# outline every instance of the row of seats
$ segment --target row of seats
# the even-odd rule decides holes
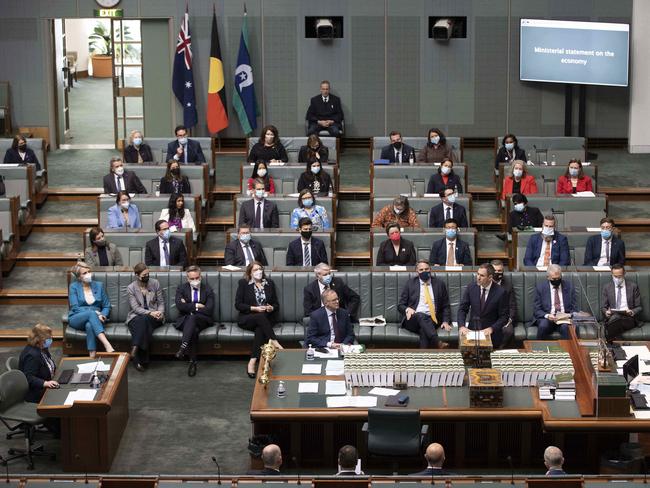
[[[360,270],[335,273],[362,298],[358,317],[384,315],[388,325],[376,327],[354,326],[358,341],[371,347],[418,347],[419,336],[399,327],[401,317],[397,310],[400,294],[407,280],[415,275],[411,272],[396,272]],[[242,273],[222,270],[203,272],[202,277],[214,290],[217,301],[214,311],[214,325],[201,333],[199,351],[204,354],[247,352],[254,334],[237,327],[238,314],[234,305],[238,281],[242,278]],[[276,329],[279,341],[288,346],[295,346],[304,338],[305,320],[303,305],[303,288],[315,278],[312,272],[273,270],[267,274],[274,281],[280,305],[280,319]],[[125,288],[133,281],[133,274],[129,272],[94,270],[93,279],[103,283],[113,306],[105,332],[113,345],[126,351],[130,343],[130,334],[124,322],[129,309]],[[547,279],[545,272],[505,272],[506,279],[510,280],[516,295],[515,340],[519,343],[523,340],[536,338],[536,326],[531,325],[536,284]],[[177,316],[174,300],[176,288],[187,279],[183,272],[151,270],[150,276],[160,281],[166,300],[166,324],[155,331],[152,352],[160,354],[171,354],[177,350],[181,335],[172,325]],[[603,272],[565,272],[564,277],[572,281],[577,290],[577,302],[580,310],[593,311],[600,320],[601,288],[611,280],[611,274]],[[631,340],[650,340],[650,271],[631,271],[626,274],[626,279],[637,283],[641,291],[643,311],[637,317],[641,324],[638,328],[625,332],[622,337]],[[455,320],[463,289],[476,278],[473,272],[436,272],[435,276],[445,282],[449,293],[452,315]],[[85,350],[85,333],[68,327],[67,314],[63,316],[64,350],[66,354],[82,354]],[[448,332],[441,332],[441,340],[457,343],[458,328]],[[593,338],[596,331],[581,327],[580,334],[583,338]]]

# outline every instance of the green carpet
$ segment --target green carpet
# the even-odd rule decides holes
[[[66,140],[66,144],[114,144],[114,129],[113,92],[111,78],[84,78],[75,83],[69,94],[70,132]]]

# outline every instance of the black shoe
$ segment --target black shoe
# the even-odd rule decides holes
[[[145,371],[145,367],[140,363],[139,362],[135,362],[134,365],[136,370],[140,372],[144,372]]]
[[[193,377],[196,375],[197,369],[197,363],[194,359],[193,361],[190,361],[188,369],[188,375],[189,377]]]
[[[186,347],[182,346],[181,346],[177,352],[175,353],[175,357],[178,359],[183,359],[186,355]]]
[[[247,369],[247,373],[248,377],[252,379],[256,378],[256,373],[254,372],[252,373],[248,371],[248,367]]]

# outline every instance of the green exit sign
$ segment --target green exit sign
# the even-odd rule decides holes
[[[94,17],[111,18],[123,18],[123,9],[94,9]]]

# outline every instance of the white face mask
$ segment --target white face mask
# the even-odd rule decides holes
[[[522,177],[523,173],[523,170],[519,169],[514,169],[513,172],[513,176],[518,178]]]
[[[263,177],[267,174],[267,170],[265,169],[258,169],[257,173],[259,177],[260,176]]]
[[[189,283],[191,287],[197,289],[200,287],[201,281],[200,279],[195,279],[197,280],[190,280]]]
[[[117,167],[114,171],[116,175],[121,176],[124,174],[124,168],[120,166],[121,167]]]
[[[443,175],[447,175],[450,174],[451,170],[451,167],[446,166],[442,166],[444,167],[441,167],[441,172]]]
[[[125,210],[128,210],[129,206],[129,202],[123,202],[121,203],[120,204],[121,208]]]
[[[263,272],[262,270],[258,270],[252,273],[253,277],[256,280],[261,280],[263,276]]]
[[[91,283],[92,279],[92,273],[88,273],[82,276],[82,280],[83,282],[88,284]]]

